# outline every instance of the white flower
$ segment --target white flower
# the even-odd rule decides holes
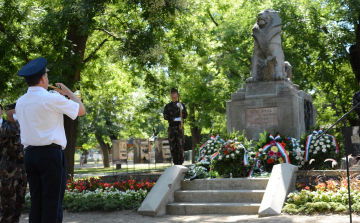
[[[326,149],[326,145],[322,145],[323,150],[325,147]]]
[[[321,141],[317,140],[316,139],[316,143],[319,143]]]
[[[301,154],[304,155],[305,151],[301,151]]]
[[[313,154],[317,154],[317,151],[314,151]]]
[[[301,164],[304,165],[306,163],[303,161],[301,161]]]
[[[320,142],[320,145],[324,145],[324,142]]]
[[[329,148],[332,147],[328,144],[329,145],[325,145]]]
[[[241,153],[237,150],[234,152],[237,154]]]
[[[310,148],[311,149],[315,146],[311,145]]]
[[[316,148],[316,151],[319,151],[320,149],[320,147],[318,145]]]
[[[228,158],[231,156],[227,155],[224,157]]]
[[[301,148],[304,148],[304,145],[300,145]]]
[[[324,154],[327,150],[326,149],[322,149],[322,151]]]
[[[303,160],[304,159],[301,155],[300,158],[300,160]]]
[[[314,145],[315,147],[319,145],[317,144],[316,142]]]
[[[324,141],[323,137],[322,139],[321,137],[320,141]]]
[[[295,159],[298,160],[300,159],[299,156],[296,156]]]
[[[221,154],[218,159],[221,160],[223,157]]]
[[[326,140],[326,143],[330,143],[330,140]]]
[[[312,150],[310,148],[309,153],[312,153]]]
[[[231,156],[234,160],[235,155],[233,152],[231,155]]]
[[[315,140],[311,140],[311,143],[314,144],[315,142]]]
[[[259,152],[263,152],[263,149],[259,149]]]

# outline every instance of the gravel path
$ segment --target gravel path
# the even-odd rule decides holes
[[[167,215],[159,217],[148,217],[142,216],[132,211],[121,211],[117,212],[97,212],[73,213],[65,212],[63,223],[90,223],[94,222],[101,223],[117,223],[121,222],[132,223],[158,223],[181,222],[235,222],[258,223],[304,223],[308,222],[315,223],[345,223],[350,222],[348,215],[332,215],[328,214],[320,215],[290,215],[284,214],[279,216],[258,218],[257,215],[204,215],[179,216]],[[360,216],[356,215],[352,215],[352,223],[360,223]],[[28,214],[23,214],[19,223],[24,223],[28,222]]]

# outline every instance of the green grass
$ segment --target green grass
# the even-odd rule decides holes
[[[87,167],[81,168],[75,168],[74,170],[74,174],[88,174],[117,173],[138,172],[160,171],[162,171],[171,166],[171,164],[157,164],[155,169],[155,165],[153,164],[150,165],[150,169],[148,164],[136,164],[134,169],[134,165],[122,165],[122,169],[116,169],[115,167],[111,167],[105,168],[101,167],[97,168],[95,167],[85,168]]]

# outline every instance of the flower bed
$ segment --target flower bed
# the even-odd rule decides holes
[[[98,189],[112,188],[116,189],[120,191],[134,190],[136,191],[141,189],[149,192],[151,189],[155,184],[154,182],[150,182],[147,180],[143,180],[137,183],[134,179],[130,179],[126,181],[111,183],[106,183],[102,182],[102,178],[100,177],[97,179],[93,177],[91,177],[93,178],[74,181],[70,181],[68,180],[67,186],[67,190],[71,192],[77,190],[75,191],[81,192],[85,190],[90,191],[94,191]]]
[[[299,191],[296,191],[288,195],[286,203],[283,208],[283,212],[293,214],[304,213],[308,214],[318,212],[324,212],[345,213],[349,211],[348,198],[347,181],[345,177],[341,181],[333,180],[329,180],[325,182],[321,182],[316,185],[314,190],[311,190],[311,187],[302,185],[296,185],[304,188]],[[350,194],[352,207],[352,211],[356,212],[360,212],[360,185],[358,180],[351,180]]]
[[[63,201],[63,208],[69,211],[77,212],[78,211],[114,211],[128,209],[135,209],[140,207],[141,203],[145,198],[147,194],[155,184],[154,182],[145,181],[137,182],[135,180],[131,179],[127,181],[111,183],[103,183],[101,179],[92,178],[88,179],[71,182],[68,182]],[[27,193],[24,208],[25,210],[29,210],[30,206],[30,193]]]

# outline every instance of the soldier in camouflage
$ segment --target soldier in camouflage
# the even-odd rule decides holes
[[[0,139],[2,150],[1,154],[2,156],[0,165],[1,187],[1,202],[2,210],[3,210],[0,223],[7,222],[19,222],[22,210],[25,200],[27,181],[24,163],[24,150],[20,138],[20,127],[18,121],[16,120],[15,109],[16,104],[11,104],[4,107],[8,120],[3,123],[0,129]]]
[[[183,144],[184,142],[184,129],[179,129],[181,120],[180,115],[180,105],[178,101],[178,92],[176,88],[171,88],[171,94],[172,102],[167,104],[164,109],[164,119],[169,122],[168,135],[171,153],[175,165],[182,165],[184,158]],[[188,115],[186,109],[185,104],[181,103],[182,109],[182,119],[186,119]]]

